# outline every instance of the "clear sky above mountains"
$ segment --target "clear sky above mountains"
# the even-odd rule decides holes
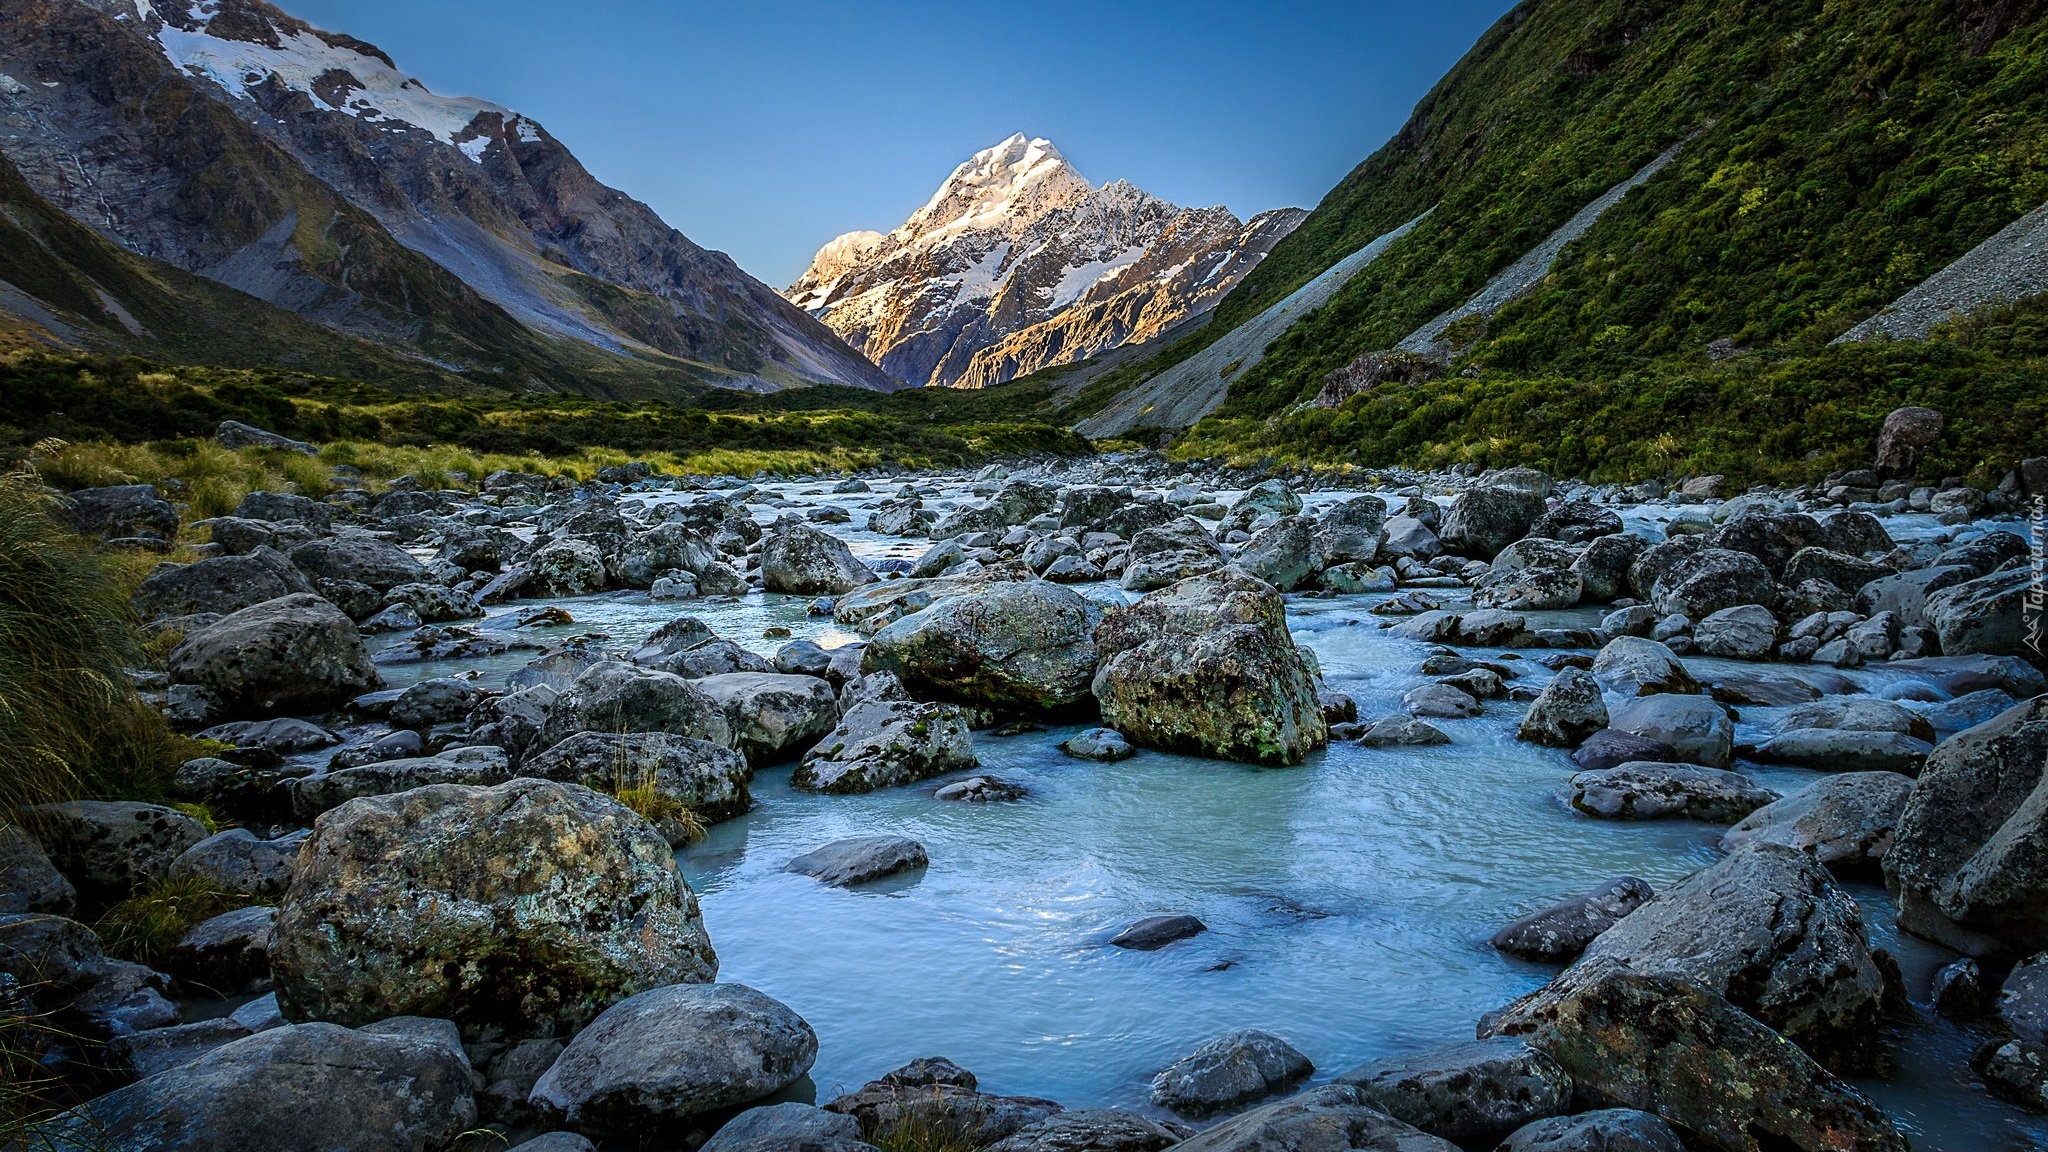
[[[1308,206],[1401,125],[1415,101],[1510,4],[1508,0],[1397,2],[850,3],[772,0],[733,4],[631,0],[281,0],[287,12],[378,45],[437,92],[490,98],[538,119],[601,179],[643,200],[701,244],[730,252],[748,271],[780,288],[795,279],[824,240],[854,228],[890,229],[919,207],[957,163],[1014,132],[1047,137],[1093,182],[1123,178],[1181,205],[1226,204],[1241,216],[1283,205]]]

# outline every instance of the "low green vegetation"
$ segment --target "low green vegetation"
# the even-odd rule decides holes
[[[587,478],[604,466],[643,458],[670,472],[700,474],[809,473],[896,464],[913,467],[958,466],[998,456],[1087,453],[1089,444],[1069,430],[1033,416],[1039,392],[995,388],[982,393],[925,390],[885,395],[854,389],[805,389],[772,394],[716,393],[689,409],[659,401],[623,402],[553,394],[506,397],[409,394],[342,379],[275,371],[161,366],[135,358],[58,357],[21,353],[0,361],[0,462],[26,460],[43,443],[62,440],[68,447],[36,467],[59,487],[174,480],[191,486],[196,512],[215,515],[250,487],[278,482],[322,492],[329,464],[351,464],[374,480],[411,472],[428,481],[461,471],[474,480],[502,468]],[[229,452],[207,441],[221,421],[229,418],[322,445],[320,461],[278,452]]]
[[[201,878],[185,877],[152,882],[105,909],[93,926],[106,952],[118,958],[159,968],[178,943],[196,926],[211,918],[255,904],[252,896]]]

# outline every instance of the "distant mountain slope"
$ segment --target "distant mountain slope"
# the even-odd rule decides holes
[[[851,232],[828,243],[786,294],[895,376],[912,383],[980,387],[1156,336],[1213,307],[1304,215],[1297,209],[1275,210],[1243,223],[1223,208],[1182,209],[1119,180],[1095,189],[1048,141],[1019,134],[978,153],[956,169],[924,207],[891,233]]]
[[[337,333],[247,294],[167,264],[127,251],[40,199],[5,158],[0,158],[0,347],[10,350],[147,351],[176,360],[234,367],[276,367],[316,374],[376,379],[398,389],[453,390],[465,387],[461,379],[418,358],[395,354],[366,339]]]
[[[1363,354],[1387,350],[1458,307],[1601,195],[1683,140],[1678,156],[1609,209],[1511,300],[1428,333],[1457,375],[1624,381],[1647,365],[1707,365],[1731,355],[1793,356],[1813,353],[2048,198],[2048,28],[2042,0],[1877,0],[1859,4],[1706,0],[1524,0],[1488,32],[1419,104],[1403,130],[1350,174],[1219,306],[1205,330],[1099,379],[1073,414],[1083,417],[1173,369],[1373,239],[1434,208],[1414,231],[1273,342],[1263,361],[1234,378],[1217,418],[1241,421],[1244,443],[1306,444],[1309,417],[1253,430],[1319,395],[1327,377]],[[1441,411],[1433,434],[1456,443],[1460,427]]]
[[[41,195],[129,247],[249,292],[333,328],[403,345],[449,367],[570,388],[588,384],[587,373],[764,389],[822,381],[885,389],[895,384],[825,329],[717,253],[703,251],[636,201],[600,184],[535,122],[487,101],[438,96],[397,70],[382,52],[350,37],[316,30],[258,0],[214,0],[159,10],[145,0],[0,0],[0,145]]]

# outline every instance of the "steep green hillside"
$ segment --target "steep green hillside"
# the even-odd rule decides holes
[[[1624,473],[1649,467],[1638,433],[1710,435],[1715,444],[1680,443],[1670,464],[1786,470],[1831,446],[1786,431],[1783,408],[1710,402],[1698,413],[1655,400],[1671,383],[1737,395],[1769,378],[1794,408],[1803,392],[1916,398],[1921,383],[1953,402],[1970,398],[1944,381],[1956,357],[1925,347],[1910,351],[1827,350],[1828,341],[2048,197],[2048,25],[2042,0],[1774,0],[1527,0],[1497,24],[1426,98],[1399,134],[1346,178],[1224,303],[1212,325],[1163,357],[1181,358],[1380,234],[1436,204],[1425,224],[1274,345],[1268,359],[1232,382],[1229,400],[1182,448],[1372,462],[1543,456],[1569,470],[1561,439],[1577,436],[1576,470]],[[1687,142],[1676,163],[1624,200],[1561,257],[1543,286],[1485,323],[1453,329],[1462,353],[1452,370],[1480,377],[1424,386],[1421,396],[1386,396],[1387,384],[1335,411],[1288,411],[1315,397],[1326,375],[1363,351],[1387,348],[1435,314],[1456,305],[1599,194],[1678,141]],[[1537,435],[1524,415],[1446,399],[1483,387],[1502,397],[1522,394],[1512,381],[1544,382],[1541,392],[1571,397],[1580,418],[1605,411],[1594,395],[1654,414],[1631,427],[1631,442],[1592,450],[1585,441],[1611,431],[1550,420]],[[2041,349],[2038,326],[2019,322],[1995,350],[1959,352],[1978,376],[2017,371],[2022,393]],[[1157,367],[1160,360],[1105,377],[1081,409]],[[2014,450],[2009,437],[1957,446],[1951,461]],[[1706,346],[1720,339],[1749,354],[1710,367]],[[1411,425],[1416,408],[1432,412],[1422,432]]]

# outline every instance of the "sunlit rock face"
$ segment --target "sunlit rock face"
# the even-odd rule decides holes
[[[1243,222],[1223,207],[1185,209],[1119,180],[1096,189],[1048,141],[1019,134],[977,154],[955,170],[925,206],[892,232],[853,231],[828,242],[785,296],[824,322],[891,375],[912,384],[983,387],[1130,343],[1144,342],[1211,308],[1306,214],[1297,209],[1276,209]]]

